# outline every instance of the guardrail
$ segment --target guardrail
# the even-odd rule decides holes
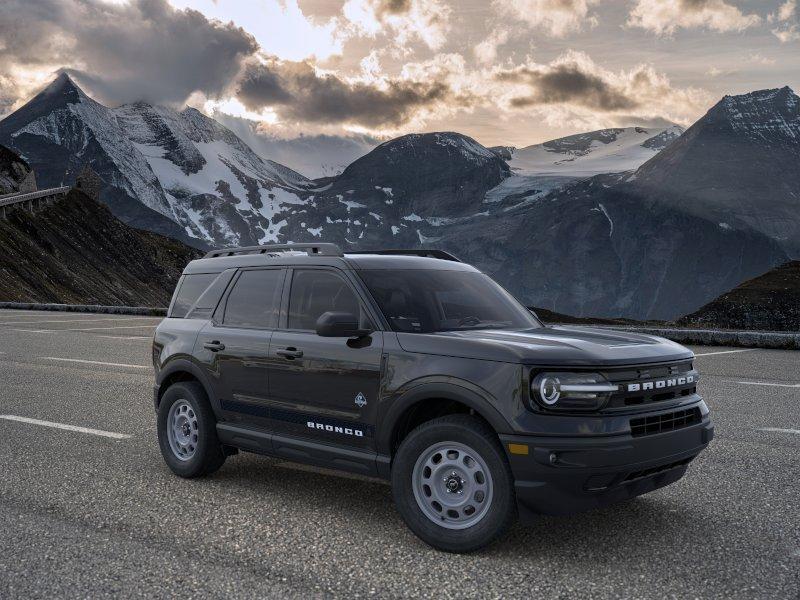
[[[49,203],[54,200],[67,194],[71,188],[70,186],[62,186],[55,188],[51,188],[34,192],[5,194],[0,196],[0,218],[5,218],[6,214],[6,208],[20,204],[28,204],[27,208],[33,209],[35,204],[37,208],[43,199],[45,203]]]
[[[18,203],[50,196],[64,195],[72,188],[69,186],[61,186],[63,187],[52,188],[43,190],[39,190],[35,192],[7,194],[0,196],[0,206],[8,206]]]
[[[109,314],[118,314],[152,316],[165,316],[168,308],[154,307],[129,306],[85,305],[46,303],[20,302],[0,302],[0,309],[32,310],[66,312],[100,313]]]

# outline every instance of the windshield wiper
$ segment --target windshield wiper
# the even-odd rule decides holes
[[[512,325],[511,321],[483,321],[474,325],[464,325],[459,327],[439,329],[442,331],[457,331],[464,330],[487,329],[508,327]]]

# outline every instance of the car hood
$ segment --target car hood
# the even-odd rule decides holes
[[[517,331],[499,330],[474,330],[443,332],[430,334],[398,333],[398,340],[403,349],[410,352],[537,365],[571,365],[576,366],[617,365],[662,362],[691,358],[694,353],[679,344],[659,337],[627,331],[573,326],[548,326],[541,328]]]

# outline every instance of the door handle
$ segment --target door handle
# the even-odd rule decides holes
[[[221,351],[225,349],[225,345],[221,342],[214,340],[216,341],[211,341],[203,343],[203,347],[213,352]]]
[[[288,348],[277,350],[276,354],[285,358],[288,360],[292,360],[296,358],[301,358],[304,352],[293,347],[288,347]]]

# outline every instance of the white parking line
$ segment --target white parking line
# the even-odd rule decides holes
[[[760,428],[758,431],[787,433],[800,435],[800,430],[796,429],[774,428]]]
[[[52,323],[74,323],[89,322],[112,321],[124,321],[137,320],[139,321],[146,320],[141,317],[134,317],[124,318],[119,317],[115,318],[106,318],[84,319],[64,319],[42,320],[14,321],[4,321],[0,320],[0,325],[14,325],[29,324]]]
[[[744,385],[766,386],[773,387],[798,388],[800,388],[800,384],[773,383],[771,382],[755,382],[737,381],[736,383]]]
[[[735,353],[750,352],[756,350],[754,347],[750,349],[744,349],[736,350],[722,351],[705,353],[695,354],[696,357],[717,355]]]
[[[155,328],[158,325],[152,325],[119,326],[115,326],[86,328],[74,328],[52,329],[31,329],[9,328],[10,331],[28,332],[37,333],[77,332],[83,332],[99,330],[133,329]]]
[[[105,362],[88,360],[53,357],[37,357],[44,360],[60,361],[87,364],[120,367],[143,369],[151,369],[153,366],[133,365],[133,364]]]
[[[13,415],[0,415],[0,419],[25,423],[49,427],[59,429],[77,432],[115,439],[127,439],[132,437],[131,435],[112,432],[82,427],[59,423],[46,421],[24,417]]]

